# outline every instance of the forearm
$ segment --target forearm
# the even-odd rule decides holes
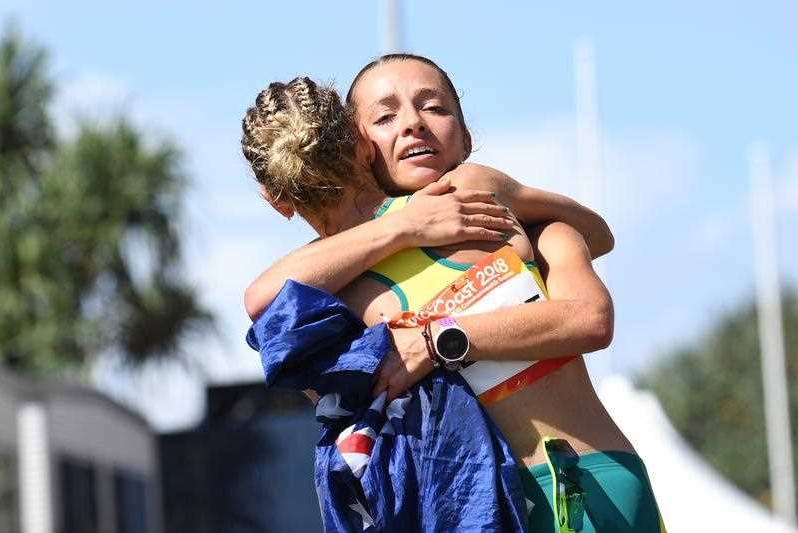
[[[593,270],[586,245],[576,230],[562,223],[554,223],[541,228],[532,236],[536,249],[536,257],[547,287],[548,300],[499,309],[482,315],[465,316],[458,319],[472,340],[474,359],[508,359],[537,360],[591,352],[607,347],[612,340],[614,320],[613,306],[610,294]]]
[[[458,317],[457,322],[467,333],[470,343],[469,360],[540,360],[587,353],[602,349],[609,345],[612,338],[613,313],[611,304],[605,304],[581,301],[559,300],[525,304],[501,309],[486,313]]]
[[[520,195],[512,196],[508,201],[510,209],[517,214],[525,226],[530,226],[555,221],[564,222],[579,232],[583,237],[593,260],[608,253],[614,248],[614,238],[607,223],[600,215],[570,198],[562,195],[529,187],[524,187],[524,191]]]
[[[611,342],[613,333],[613,309],[611,297],[592,269],[589,253],[583,239],[573,228],[561,223],[554,223],[538,229],[532,237],[536,248],[536,259],[547,286],[548,300],[497,309],[489,312],[456,317],[456,321],[469,338],[469,358],[473,360],[542,360],[587,353],[604,348]],[[380,371],[374,393],[387,389],[392,398],[431,371],[432,365],[421,327],[391,330],[398,355]],[[440,330],[440,324],[434,320],[430,325],[433,336]]]
[[[245,306],[250,317],[254,318],[272,301],[288,278],[331,292],[336,293],[373,265],[402,249],[419,246],[437,246],[474,240],[501,241],[506,239],[506,232],[513,227],[514,221],[504,208],[495,204],[493,195],[488,191],[466,190],[448,194],[440,194],[449,189],[448,180],[431,184],[415,195],[412,203],[400,210],[363,223],[345,231],[314,242],[285,256],[260,275],[247,289],[245,295]]]
[[[404,240],[405,234],[400,224],[392,223],[388,217],[372,220],[345,231],[313,242],[284,256],[259,275],[247,288],[244,296],[246,311],[253,320],[268,306],[288,279],[298,281],[332,293],[336,293],[376,263],[407,246]]]
[[[582,300],[564,300],[530,303],[485,313],[457,317],[457,323],[468,334],[470,345],[468,357],[471,361],[485,360],[503,361],[518,360],[535,361],[588,353],[605,347],[610,343],[612,335],[612,305],[608,298],[605,304],[595,304]],[[395,397],[433,370],[433,365],[420,327],[391,329],[396,351],[386,356],[372,392],[375,396],[386,389],[390,400]],[[439,330],[439,323],[433,322],[430,326],[434,336]]]

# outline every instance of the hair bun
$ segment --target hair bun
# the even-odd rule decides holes
[[[266,172],[280,181],[289,182],[300,178],[307,173],[308,162],[312,162],[314,148],[319,145],[319,129],[315,124],[307,122],[295,114],[279,113],[274,119],[271,135],[272,142],[269,152],[269,159]]]
[[[253,107],[248,109],[242,122],[242,152],[249,162],[257,180],[262,184],[271,197],[289,201],[296,209],[325,210],[338,204],[344,187],[353,184],[358,171],[356,155],[357,132],[350,113],[332,87],[318,86],[310,78],[300,77],[286,83],[273,83],[259,94]]]

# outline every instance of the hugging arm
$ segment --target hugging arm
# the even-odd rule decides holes
[[[593,259],[609,253],[614,248],[614,238],[605,220],[598,214],[568,197],[558,194],[523,185],[500,171],[490,167],[471,163],[461,165],[449,174],[466,186],[496,191],[499,201],[507,205],[523,226],[528,227],[557,221],[566,223],[578,231],[582,236]]]
[[[472,360],[540,360],[592,352],[606,347],[611,342],[614,322],[612,301],[608,292],[593,270],[589,252],[581,235],[568,225],[557,222],[539,228],[530,236],[536,251],[536,258],[547,285],[550,300],[502,308],[489,312],[458,317],[456,322],[467,332],[471,346],[468,357]],[[388,388],[389,397],[395,397],[433,369],[419,328],[407,328],[393,331],[396,351],[386,358],[378,376],[374,390],[375,394]],[[432,333],[436,331],[438,325],[433,322]]]
[[[292,279],[335,294],[376,263],[402,249],[419,246],[439,246],[471,240],[502,241],[513,226],[513,220],[503,207],[496,204],[490,191],[461,190],[451,194],[441,194],[449,189],[449,182],[444,179],[429,185],[413,198],[413,202],[400,211],[374,219],[342,232],[313,242],[288,254],[269,267],[252,282],[245,292],[245,307],[250,317],[254,320],[275,297],[287,279]]]
[[[473,164],[462,164],[439,181],[429,185],[414,195],[413,201],[400,211],[362,224],[356,227],[309,244],[286,255],[260,274],[247,288],[244,298],[246,310],[251,318],[256,318],[274,298],[287,279],[293,279],[333,293],[337,292],[375,264],[402,249],[419,246],[439,246],[473,240],[500,241],[513,226],[507,215],[498,205],[488,191],[496,192],[514,215],[526,226],[558,220],[570,224],[582,234],[593,258],[610,252],[615,242],[606,222],[596,213],[564,196],[524,186],[495,169]],[[459,189],[452,194],[445,194],[452,179],[458,180]]]
[[[488,313],[461,317],[457,320],[473,339],[471,358],[475,360],[483,359],[502,360],[539,360],[586,353],[602,349],[608,346],[612,340],[614,319],[612,300],[607,290],[592,268],[589,252],[581,235],[572,228],[562,223],[552,223],[542,228],[537,235],[533,234],[538,262],[545,280],[549,297],[547,301],[504,308]]]

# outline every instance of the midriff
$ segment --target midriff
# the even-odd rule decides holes
[[[631,444],[622,433],[601,403],[590,380],[582,357],[578,357],[556,371],[547,375],[518,392],[496,403],[486,406],[486,411],[503,433],[518,463],[527,466],[545,463],[545,456],[541,441],[544,436],[567,439],[577,453],[588,453],[592,451],[624,451],[635,453]]]

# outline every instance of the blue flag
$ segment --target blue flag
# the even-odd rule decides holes
[[[315,458],[315,480],[325,532],[489,531],[526,531],[526,505],[517,468],[506,442],[459,373],[437,370],[386,405],[385,392],[375,399],[371,397],[372,379],[384,355],[393,348],[390,334],[384,323],[369,328],[340,301],[323,291],[289,280],[266,311],[254,322],[247,335],[247,343],[261,355],[267,385],[298,390],[312,389],[321,395],[315,413],[322,427]]]

